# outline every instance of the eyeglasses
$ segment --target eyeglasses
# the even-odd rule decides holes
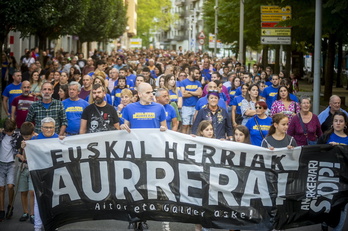
[[[54,127],[50,127],[44,126],[41,128],[49,130],[50,128],[50,130],[54,129]]]
[[[262,109],[264,108],[260,106],[256,106],[255,109]]]

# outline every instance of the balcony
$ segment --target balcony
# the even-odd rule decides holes
[[[181,41],[185,40],[185,37],[183,36],[174,36],[174,40],[177,41]]]
[[[183,6],[185,2],[185,0],[175,0],[175,5],[178,6]]]

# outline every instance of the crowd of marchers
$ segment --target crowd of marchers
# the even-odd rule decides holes
[[[90,52],[86,60],[82,53],[75,54],[59,51],[54,55],[44,51],[39,54],[38,49],[25,50],[18,63],[13,56],[2,54],[2,101],[3,109],[7,115],[0,137],[0,221],[13,217],[14,188],[20,192],[23,214],[18,220],[23,222],[28,220],[34,224],[35,231],[43,229],[29,173],[24,149],[26,140],[34,139],[57,138],[62,139],[67,136],[123,129],[129,131],[138,128],[158,128],[164,132],[168,129],[186,134],[249,144],[271,149],[286,147],[290,149],[296,146],[319,144],[348,145],[347,112],[341,108],[341,98],[335,94],[331,96],[328,107],[317,116],[311,110],[311,98],[307,96],[298,97],[299,85],[298,76],[288,71],[273,74],[272,67],[255,64],[249,69],[232,57],[214,58],[205,53],[184,52],[180,46],[178,51],[156,50],[124,50],[108,52]],[[142,230],[148,228],[146,221],[130,222],[129,229]],[[347,205],[342,211],[342,220],[335,230],[342,230],[347,210]],[[4,201],[6,189],[9,197],[7,209]],[[168,222],[163,222],[163,230],[168,231],[170,227]],[[196,224],[195,230],[209,230]],[[322,224],[323,231],[328,227]]]

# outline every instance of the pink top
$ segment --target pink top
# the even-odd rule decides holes
[[[272,116],[278,113],[283,113],[287,115],[289,119],[289,123],[290,123],[295,113],[295,114],[300,111],[300,107],[299,104],[294,101],[291,102],[288,108],[289,109],[285,109],[285,107],[282,101],[283,100],[277,100],[273,102],[271,109],[271,116]]]
[[[307,137],[304,134],[304,131],[301,125],[300,119],[298,115],[294,116],[290,124],[289,125],[287,133],[291,136],[293,136],[296,141],[298,146],[307,145],[307,138],[311,141],[313,141],[317,139],[322,135],[321,126],[318,118],[317,115],[313,114],[311,119],[308,123],[304,123],[304,126],[307,132]]]

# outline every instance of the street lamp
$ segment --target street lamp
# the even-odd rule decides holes
[[[214,48],[214,55],[216,58],[217,50],[217,39],[218,35],[217,37],[218,31],[218,0],[215,0],[215,4],[214,8],[215,12],[215,26],[214,31],[215,35]]]

